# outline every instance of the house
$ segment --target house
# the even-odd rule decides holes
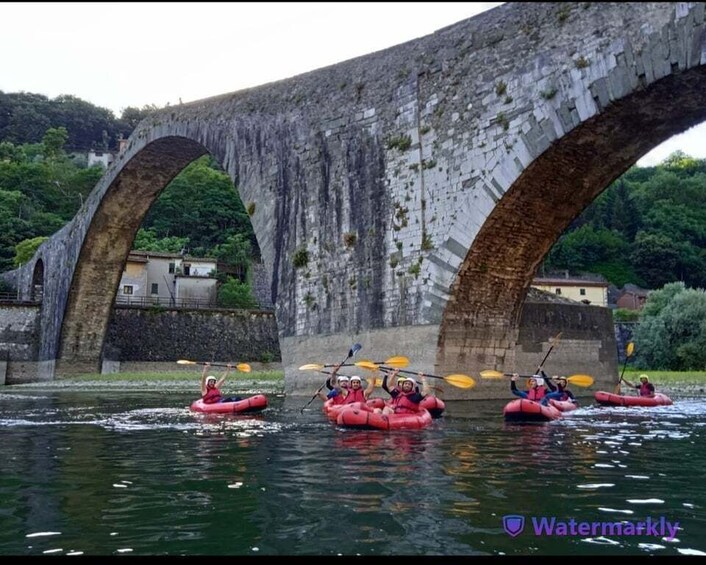
[[[161,304],[168,306],[194,307],[215,305],[217,296],[217,282],[215,275],[217,268],[217,260],[210,258],[199,258],[170,253],[139,251],[131,251],[126,262],[115,301],[120,304]]]
[[[97,165],[100,165],[106,168],[114,161],[115,157],[113,152],[105,150],[95,150],[91,149],[88,153],[87,160],[87,166],[89,167]]]
[[[127,139],[123,139],[121,135],[118,141],[118,151],[98,150],[91,149],[87,155],[87,166],[90,167],[96,165],[100,165],[106,168],[115,160],[116,156],[123,152],[127,146]]]
[[[628,282],[622,289],[616,302],[617,307],[619,308],[631,310],[641,310],[645,303],[648,295],[650,291]]]
[[[538,277],[534,278],[531,286],[540,290],[558,295],[581,303],[607,307],[608,305],[608,283],[601,275],[590,275],[570,276],[567,271],[562,275],[558,275],[546,277]]]

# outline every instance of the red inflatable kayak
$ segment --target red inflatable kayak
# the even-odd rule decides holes
[[[554,399],[550,399],[549,404],[557,409],[562,412],[566,412],[574,410],[578,408],[578,404],[570,401],[569,400],[565,401],[559,401]]]
[[[594,395],[595,399],[599,404],[609,406],[641,406],[646,407],[655,406],[670,405],[674,402],[667,396],[660,393],[655,393],[654,397],[631,396],[619,395],[603,391],[597,391]]]
[[[445,409],[445,404],[442,400],[435,396],[427,395],[420,403],[420,407],[428,410],[433,418],[440,418]]]
[[[503,412],[505,420],[511,422],[543,422],[553,420],[561,417],[562,412],[556,408],[550,405],[545,406],[535,401],[520,398],[509,402],[504,408]]]
[[[416,413],[383,415],[378,413],[373,412],[371,407],[357,403],[358,405],[353,404],[339,412],[336,421],[337,425],[350,428],[363,429],[381,429],[385,430],[402,429],[419,429],[424,428],[432,423],[432,416],[428,410],[422,409]]]
[[[428,395],[420,403],[420,407],[428,410],[433,418],[440,418],[445,408],[445,403],[440,399],[434,396]],[[329,399],[324,402],[323,409],[329,420],[335,423],[342,408],[349,406],[345,404],[334,405],[332,399]],[[371,398],[366,401],[367,406],[374,408],[383,408],[387,403],[383,398]],[[354,403],[353,404],[358,405],[361,403]]]
[[[191,411],[207,413],[244,413],[260,411],[267,407],[267,399],[265,395],[257,395],[235,402],[222,402],[207,404],[203,403],[202,398],[193,402],[190,407]]]

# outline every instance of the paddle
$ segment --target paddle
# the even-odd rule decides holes
[[[348,353],[348,354],[341,364],[346,363],[350,358],[355,356],[362,347],[362,345],[356,342],[351,348]],[[309,406],[318,395],[325,386],[328,381],[328,378],[315,393],[305,406],[300,409],[301,414]]]
[[[594,379],[590,375],[584,374],[575,374],[567,377],[558,377],[560,378],[564,378],[570,383],[582,387],[589,387],[593,385]],[[481,378],[490,379],[495,379],[507,377],[511,377],[513,373],[504,373],[493,370],[485,370],[480,373]],[[524,378],[532,378],[536,375],[518,375]]]
[[[383,364],[401,368],[408,366],[409,362],[408,358],[400,356],[395,356],[381,362],[374,362],[365,360],[350,364],[343,364],[340,366],[355,366],[370,369],[377,369],[379,365]],[[332,364],[316,364],[313,363],[300,366],[298,370],[315,370],[320,371],[321,369],[336,366]]]
[[[423,374],[427,377],[441,379],[458,388],[467,389],[473,388],[476,384],[475,380],[470,376],[462,374],[453,374],[445,376],[440,376],[424,373]],[[415,371],[400,369],[398,372],[410,374],[419,374]],[[387,367],[381,366],[380,369],[390,371],[394,369],[394,367]],[[378,383],[376,379],[376,386]]]
[[[619,380],[617,384],[614,389],[614,394],[619,395],[621,394],[621,382],[623,381],[623,377],[629,357],[631,357],[634,351],[634,342],[628,342],[626,349],[626,355],[625,359]]]
[[[228,364],[214,363],[199,362],[181,359],[177,360],[177,364],[188,365],[204,365],[208,364],[212,366],[224,367],[228,367]],[[239,371],[248,373],[251,372],[251,366],[246,363],[240,363],[235,365],[231,365],[231,368],[235,368]]]
[[[550,346],[546,354],[540,363],[535,373],[535,374],[539,374],[543,367],[545,362],[552,351],[554,347],[559,340],[563,332],[559,332],[555,337],[550,340]]]

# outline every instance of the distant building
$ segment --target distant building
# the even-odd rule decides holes
[[[648,295],[650,291],[639,287],[636,285],[628,283],[622,289],[616,302],[616,306],[619,308],[631,310],[641,310],[646,302]]]
[[[545,277],[536,277],[532,282],[531,286],[540,290],[547,292],[582,303],[606,307],[608,306],[608,283],[601,275],[592,275],[570,276],[567,270],[563,275],[556,275]]]
[[[97,165],[100,165],[106,168],[114,161],[115,157],[114,153],[110,151],[93,150],[93,149],[88,152],[87,161],[87,166],[89,167]]]
[[[217,259],[199,258],[169,253],[138,251],[132,251],[128,257],[116,298],[116,303],[127,304],[158,304],[188,307],[215,306],[217,297],[217,280],[215,276],[217,269]]]

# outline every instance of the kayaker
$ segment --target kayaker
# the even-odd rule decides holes
[[[204,404],[210,404],[222,402],[236,402],[242,400],[241,396],[227,397],[223,397],[221,393],[220,388],[224,383],[232,367],[229,363],[220,380],[212,375],[207,375],[211,363],[205,362],[201,378],[201,391]]]
[[[567,388],[568,384],[568,380],[564,377],[562,377],[555,375],[551,378],[556,381],[557,391],[559,393],[559,397],[555,399],[562,401],[568,401],[573,402],[575,405],[577,402],[572,392]]]
[[[375,409],[384,415],[406,413],[415,413],[419,411],[419,404],[429,392],[429,387],[425,376],[421,371],[418,375],[422,385],[421,393],[417,388],[417,384],[416,380],[410,377],[405,377],[399,386],[399,389],[396,387],[389,391],[392,397],[391,404],[381,409]],[[390,375],[393,379],[396,377],[399,370],[395,369]],[[383,379],[383,388],[386,388],[387,373]]]
[[[622,379],[626,384],[632,388],[635,388],[639,390],[639,396],[644,397],[655,397],[655,390],[654,385],[649,382],[649,378],[647,374],[642,374],[639,376],[640,384],[636,385],[632,383],[625,379]]]
[[[368,379],[368,385],[364,390],[362,387],[362,380],[360,376],[355,375],[350,377],[350,386],[343,402],[343,404],[350,404],[356,402],[365,402],[373,391],[374,389],[375,383],[374,379]]]
[[[517,389],[516,382],[519,378],[519,374],[515,373],[511,377],[510,389],[513,394],[522,398],[534,401],[539,402],[543,405],[548,405],[548,401],[553,397],[547,394],[547,388],[544,383],[544,378],[539,375],[535,375],[529,379],[528,387],[529,387],[527,391],[521,391]]]
[[[337,376],[338,371],[342,365],[338,364],[333,369],[325,384],[329,391],[327,394],[319,390],[318,395],[321,400],[325,401],[334,397],[334,404],[342,404],[346,396],[349,384],[349,378],[346,376]]]

